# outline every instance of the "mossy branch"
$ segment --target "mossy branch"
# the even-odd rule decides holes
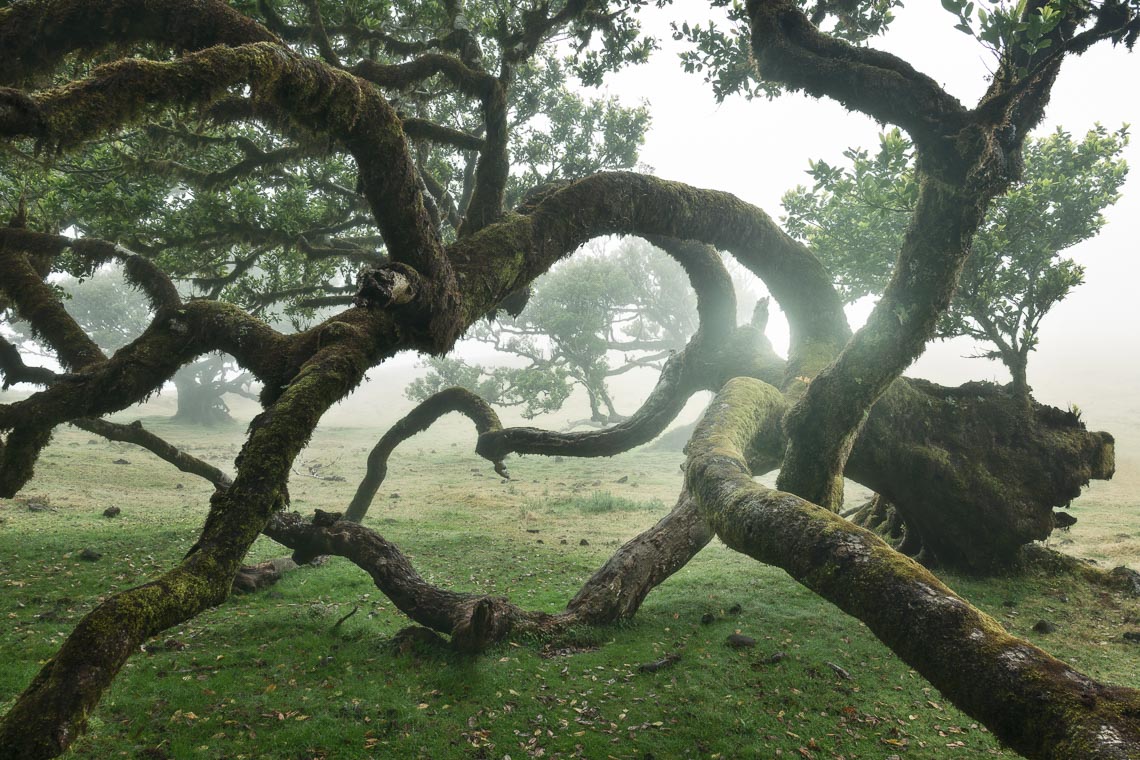
[[[889,548],[879,538],[831,512],[791,494],[768,489],[753,481],[747,453],[752,442],[765,428],[780,424],[781,396],[773,387],[742,377],[728,383],[710,406],[692,439],[686,470],[687,482],[717,535],[731,548],[787,571],[793,578],[867,624],[881,640],[964,711],[987,725],[999,739],[1029,757],[1062,760],[1078,757],[1100,760],[1120,760],[1140,753],[1140,691],[1097,683],[1032,645],[1008,634],[996,621],[972,607],[921,566]]]
[[[443,390],[426,399],[391,427],[372,448],[368,456],[366,472],[345,514],[345,518],[352,522],[361,522],[366,514],[375,494],[386,477],[388,460],[395,448],[408,439],[427,429],[444,415],[455,412],[461,413],[471,419],[480,435],[501,429],[501,424],[495,411],[488,403],[475,394],[463,388],[456,387]],[[507,478],[506,468],[501,458],[489,458],[497,474]]]

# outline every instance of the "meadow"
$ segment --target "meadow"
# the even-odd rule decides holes
[[[395,637],[409,623],[359,569],[342,559],[292,571],[269,590],[238,597],[154,639],[132,659],[91,718],[91,729],[70,755],[85,758],[642,758],[925,758],[1013,756],[975,721],[955,709],[855,621],[785,576],[714,543],[651,595],[632,623],[579,631],[555,642],[517,639],[476,657]],[[653,523],[671,507],[681,486],[682,453],[645,448],[600,461],[512,456],[506,481],[473,453],[474,430],[456,416],[398,448],[365,523],[404,548],[425,578],[451,588],[500,594],[531,608],[557,611],[620,544]],[[76,623],[102,596],[153,577],[178,560],[195,541],[212,487],[139,449],[61,427],[22,495],[0,503],[0,714]],[[984,579],[944,576],[950,585],[1012,630],[1100,679],[1140,687],[1140,646],[1123,635],[1140,629],[1140,601],[1059,575]],[[1095,485],[1073,505],[1078,524],[1050,544],[1076,556],[1140,568],[1137,461],[1122,455],[1117,479]],[[302,513],[346,508],[379,430],[345,425],[353,416],[341,414],[319,430],[290,481],[291,508]],[[143,424],[202,459],[231,470],[245,427],[199,430],[148,415]],[[283,556],[283,549],[264,537],[255,545],[252,560]],[[758,640],[754,648],[730,649],[725,637],[738,632]],[[654,672],[639,666],[672,656],[680,658]],[[1050,635],[1032,631],[1043,618],[1057,627]]]

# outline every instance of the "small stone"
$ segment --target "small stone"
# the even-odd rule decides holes
[[[128,460],[120,458],[120,459],[113,460],[112,464],[121,465],[129,465],[130,463]]]
[[[96,445],[100,443],[101,442],[97,439],[90,439],[87,441],[87,445]]]
[[[782,651],[778,651],[760,661],[761,664],[768,665],[776,664],[786,658],[786,653]]]
[[[615,481],[616,483],[621,484],[627,483],[629,480],[629,475],[625,475]]]
[[[80,559],[93,562],[98,560],[102,557],[101,553],[89,547],[83,549],[78,556]]]
[[[117,517],[121,512],[121,508],[117,506],[111,506],[104,510],[103,515],[104,517],[111,518]]]
[[[179,483],[175,486],[175,490],[182,490],[184,489],[184,485],[182,483]]]
[[[541,532],[541,529],[529,529],[529,528],[525,531],[532,534],[536,534]]]
[[[589,544],[588,540],[584,538],[580,540],[579,545],[580,546],[588,546]]]
[[[1050,634],[1056,631],[1056,626],[1049,621],[1042,619],[1033,625],[1033,631],[1040,634]]]
[[[400,499],[401,497],[399,493],[397,492],[392,492],[389,498],[393,500]]]
[[[736,633],[732,633],[726,639],[726,644],[732,648],[745,648],[754,647],[757,643],[755,639],[751,637]]]
[[[706,625],[711,623],[715,620],[715,616],[711,613],[706,613],[701,616],[700,621],[701,623]]]
[[[564,538],[559,541],[560,545],[567,545],[568,543],[567,539]]]
[[[544,544],[544,541],[541,539],[537,539],[536,542],[538,544]]]

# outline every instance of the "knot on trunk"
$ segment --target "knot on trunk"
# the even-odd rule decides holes
[[[394,262],[379,268],[363,270],[358,277],[358,289],[352,301],[357,306],[367,308],[373,307],[382,308],[405,305],[418,296],[420,275],[412,267]]]

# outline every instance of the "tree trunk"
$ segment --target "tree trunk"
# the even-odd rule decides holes
[[[204,381],[198,372],[194,371],[195,364],[178,372],[173,378],[177,394],[177,410],[174,416],[175,421],[185,424],[212,427],[230,424],[234,421],[224,400],[223,393],[216,385]]]
[[[1054,528],[1054,508],[1067,505],[1091,479],[1110,479],[1114,471],[1114,444],[1111,434],[1087,431],[1075,414],[1034,403],[1028,416],[1007,388],[985,383],[971,383],[952,389],[922,381],[903,379],[893,385],[873,409],[848,462],[846,476],[876,491],[903,518],[906,541],[899,546],[927,561],[974,573],[998,572],[1018,562],[1023,545],[1046,538]],[[868,527],[882,527],[889,519],[884,511]]]

